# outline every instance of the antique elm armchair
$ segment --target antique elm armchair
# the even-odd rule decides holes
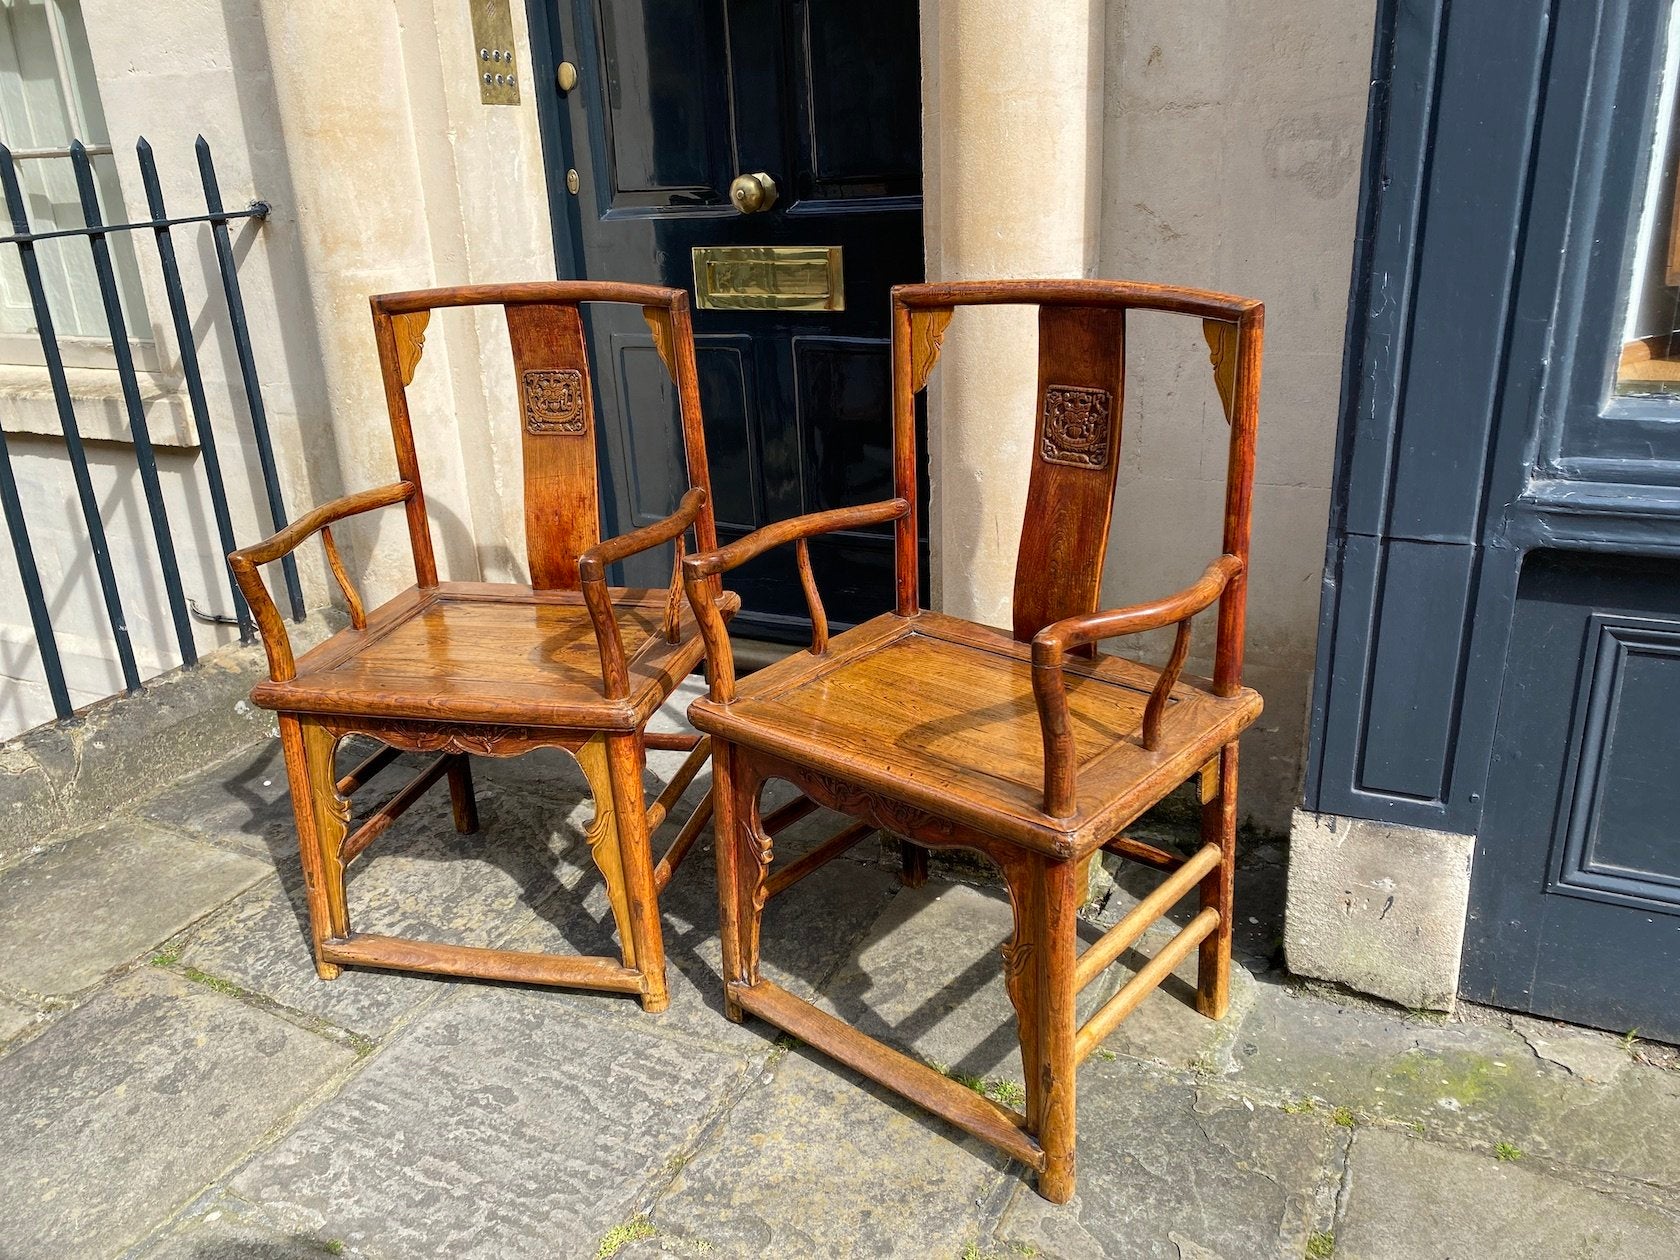
[[[689,530],[700,548],[716,547],[688,304],[682,291],[641,285],[561,282],[451,288],[377,296],[370,302],[400,481],[320,506],[261,544],[232,553],[229,561],[262,631],[271,676],[251,693],[255,704],[277,711],[297,825],[317,972],[331,980],[348,964],[633,992],[650,1012],[669,1004],[657,897],[711,815],[711,795],[690,815],[659,864],[652,860],[649,839],[706,761],[709,741],[699,735],[649,733],[648,718],[700,661],[703,650],[675,573],[668,591],[608,588],[607,565],[672,541],[679,559]],[[621,958],[560,956],[396,938],[352,931],[346,901],[346,867],[429,787],[447,777],[458,830],[477,829],[468,755],[507,757],[545,746],[565,748],[578,759],[596,800],[589,847],[607,886]],[[407,396],[422,355],[424,330],[435,308],[503,306],[521,405],[525,512],[530,585],[438,581]],[[614,302],[640,305],[675,388],[690,486],[674,514],[621,537],[600,541],[593,394],[579,303]],[[352,624],[295,661],[284,625],[256,569],[285,555],[318,531]],[[330,526],[354,514],[400,503],[406,512],[416,585],[367,613],[341,562]],[[352,834],[348,831],[349,795],[402,749],[441,755]],[[689,756],[653,806],[644,797],[642,776],[647,748],[687,750]],[[334,750],[350,733],[372,737],[383,747],[340,778]],[[728,617],[739,601],[722,595],[707,611]]]
[[[710,659],[711,693],[688,710],[695,727],[712,735],[726,1009],[733,1019],[751,1012],[1034,1167],[1043,1196],[1064,1203],[1075,1190],[1075,1068],[1193,950],[1200,950],[1196,1008],[1219,1019],[1228,1007],[1238,736],[1261,713],[1261,697],[1241,685],[1245,588],[1263,320],[1260,303],[1210,292],[1125,282],[1068,280],[910,285],[893,290],[894,500],[780,521],[719,550],[688,555],[681,565]],[[924,846],[976,849],[1000,867],[1013,905],[1014,933],[1002,952],[1008,992],[1015,1008],[1026,1087],[1026,1114],[996,1104],[844,1023],[760,976],[759,935],[764,902],[837,846],[779,868],[758,801],[767,779],[785,779],[814,801]],[[1012,634],[919,607],[914,395],[925,387],[955,306],[1028,303],[1040,312],[1036,437],[1014,589]],[[1229,435],[1222,551],[1190,587],[1151,603],[1097,612],[1118,467],[1127,310],[1170,312],[1201,320]],[[785,542],[793,542],[815,629],[811,648],[737,682],[716,576]],[[828,530],[895,522],[897,609],[829,639],[805,541]],[[1167,872],[1160,886],[1081,954],[1076,929],[1085,861],[1102,849]],[[1194,888],[1200,911],[1081,1026],[1076,1026],[1075,996]],[[1202,804],[1200,848],[1186,858],[1126,836],[1125,827],[1184,782],[1196,782]],[[1095,652],[1098,641],[1173,626],[1177,636],[1163,668]],[[1218,604],[1214,678],[1183,675],[1194,616]]]

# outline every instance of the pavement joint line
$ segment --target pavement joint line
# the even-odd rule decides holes
[[[231,1199],[253,1208],[260,1207],[226,1189],[218,1181],[205,1186],[177,1212],[161,1221],[141,1239],[116,1255],[115,1260],[137,1260],[170,1236],[186,1222],[211,1210],[224,1201]]]
[[[208,909],[170,935],[127,960],[116,964],[90,983],[67,994],[56,995],[42,994],[12,986],[0,981],[0,996],[37,1007],[43,1013],[58,1013],[82,1006],[104,989],[115,984],[142,967],[153,965],[153,959],[173,945],[195,936],[211,919],[225,911],[235,900],[260,887],[278,873],[264,875]]]
[[[1680,1220],[1680,1194],[1674,1187],[1639,1177],[1614,1173],[1539,1156],[1526,1156],[1523,1165],[1550,1177],[1657,1210]],[[1232,1083],[1194,1073],[1192,1069],[1167,1066],[1151,1060],[1123,1055],[1126,1061],[1170,1082],[1193,1087],[1199,1097],[1203,1092],[1226,1103],[1249,1103],[1298,1115],[1290,1106],[1306,1096],[1281,1094],[1279,1090],[1235,1088]],[[1356,1114],[1353,1126],[1331,1123],[1334,1132],[1346,1135],[1346,1147],[1343,1198],[1351,1184],[1352,1148],[1358,1130],[1381,1129],[1405,1134],[1414,1140],[1490,1160],[1494,1158],[1489,1144],[1459,1139],[1426,1130],[1420,1133],[1410,1121]],[[1312,1097],[1313,1110],[1329,1121],[1334,1104],[1328,1099]]]
[[[172,1209],[149,1238],[160,1235],[163,1229],[190,1216],[193,1208],[211,1195],[232,1194],[228,1188],[234,1175],[252,1160],[279,1144],[312,1114],[339,1096],[349,1084],[365,1070],[385,1046],[375,1042],[368,1052],[359,1052],[355,1046],[337,1041],[342,1048],[352,1051],[352,1055],[340,1070],[325,1075],[315,1089],[288,1111],[280,1115],[258,1139],[210,1175],[201,1189],[190,1198]],[[265,1014],[284,1019],[281,1009],[270,1009],[255,1003],[246,1003]],[[319,1032],[293,1020],[285,1020],[308,1031]],[[140,1249],[138,1242],[125,1255],[137,1254]],[[172,972],[184,981],[188,978]]]
[[[996,1166],[993,1183],[976,1202],[978,1210],[977,1239],[986,1239],[1003,1246],[1005,1254],[1014,1255],[1015,1251],[1001,1235],[1008,1212],[1021,1193],[1037,1194],[1029,1184],[1036,1175],[1005,1155]],[[1002,1152],[992,1152],[1000,1157]]]
[[[721,1133],[727,1121],[755,1086],[770,1087],[779,1075],[779,1066],[789,1049],[778,1040],[762,1060],[742,1059],[743,1068],[733,1087],[722,1096],[717,1105],[698,1127],[693,1138],[669,1157],[661,1167],[644,1181],[642,1189],[649,1192],[637,1200],[632,1216],[642,1216],[656,1224],[655,1215],[661,1202],[670,1194],[682,1173]]]
[[[1352,1168],[1354,1143],[1358,1140],[1357,1130],[1337,1130],[1334,1135],[1331,1153],[1325,1169],[1331,1182],[1328,1220],[1314,1220],[1315,1225],[1325,1225],[1324,1231],[1333,1238],[1344,1223],[1353,1185]]]
[[[361,1058],[366,1057],[381,1045],[378,1040],[366,1034],[342,1027],[324,1017],[295,1009],[259,991],[180,961],[178,956],[162,961],[163,955],[157,954],[150,959],[147,965],[281,1020],[333,1043],[352,1050]]]
[[[314,1090],[276,1120],[253,1144],[209,1175],[203,1186],[188,1198],[171,1207],[155,1227],[133,1241],[119,1255],[125,1258],[142,1254],[145,1245],[162,1237],[167,1228],[190,1215],[191,1209],[209,1196],[223,1192],[234,1174],[255,1156],[269,1149],[285,1138],[308,1115],[337,1096],[354,1076],[358,1075],[373,1055],[354,1052],[343,1069],[325,1076]],[[187,977],[169,968],[160,968],[163,972],[189,984],[195,983]],[[283,1018],[281,1011],[246,1003],[275,1018]],[[150,963],[142,963],[123,971],[125,975]],[[227,996],[222,990],[212,989],[218,995]],[[353,1047],[339,1043],[345,1050]]]
[[[0,997],[17,1005],[34,1008],[44,1011],[57,1008],[54,999],[44,995],[37,994],[32,991],[14,987],[0,980]]]
[[[1622,1201],[1654,1210],[1680,1223],[1680,1194],[1675,1188],[1639,1178],[1580,1167],[1544,1157],[1525,1154],[1521,1160],[1521,1166],[1551,1180],[1564,1182]],[[1497,1158],[1485,1150],[1472,1147],[1460,1149],[1489,1160]]]

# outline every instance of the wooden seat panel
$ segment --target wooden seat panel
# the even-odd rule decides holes
[[[509,702],[518,703],[527,724],[629,730],[644,720],[699,661],[703,651],[692,617],[686,610],[679,643],[670,645],[663,634],[665,591],[613,590],[613,612],[627,649],[642,648],[629,659],[630,695],[626,702],[606,699],[596,638],[587,609],[577,593],[540,591],[517,585],[444,583],[430,591],[408,591],[371,613],[366,630],[344,629],[299,659],[294,680],[262,683],[253,696],[259,704],[303,712],[360,714],[397,719],[504,721]]]
[[[696,727],[780,755],[827,758],[853,778],[937,814],[996,832],[1002,820],[1009,837],[1056,854],[1095,848],[1113,834],[1115,816],[1152,791],[1155,778],[1184,778],[1259,715],[1259,696],[1246,688],[1230,698],[1216,697],[1195,679],[1182,679],[1170,695],[1160,748],[1146,752],[1139,737],[1144,708],[1159,673],[1148,665],[1109,655],[1065,666],[1079,777],[1078,808],[1072,818],[1053,820],[1043,812],[1043,741],[1033,690],[1030,648],[998,630],[924,611],[911,619],[888,613],[835,638],[822,658],[799,653],[742,680],[735,701],[726,705],[700,699],[689,710]]]

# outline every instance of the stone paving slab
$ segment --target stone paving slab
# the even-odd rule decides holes
[[[0,969],[0,1070],[0,1254],[144,1255],[147,1260],[445,1255],[596,1257],[609,1237],[623,1260],[778,1256],[1149,1257],[1189,1260],[1318,1255],[1336,1225],[1336,1257],[1672,1256],[1680,1208],[1680,1073],[1637,1062],[1614,1038],[1535,1020],[1439,1022],[1291,986],[1267,967],[1275,949],[1281,850],[1247,851],[1238,877],[1239,958],[1233,1015],[1216,1026],[1191,1010],[1192,959],[1080,1071],[1080,1196],[1063,1208],[1037,1198],[1028,1171],[806,1048],[782,1048],[768,1025],[722,1018],[712,852],[703,840],[662,900],[674,1006],[651,1018],[630,998],[352,970],[330,985],[313,977],[285,781],[273,746],[238,755],[143,807],[151,820],[94,833],[69,867],[103,870],[75,901],[16,906],[45,924],[79,923],[93,900],[105,934],[136,931],[119,964],[170,938],[171,966],[118,974],[42,1028],[16,1035],[40,1006]],[[1002,889],[941,880],[905,891],[868,841],[770,905],[764,948],[767,975],[956,1074],[1019,1084],[1018,1058],[997,948],[1012,926]],[[560,752],[475,765],[485,826],[478,837],[456,837],[440,786],[359,862],[350,897],[358,928],[569,952],[616,953],[612,922],[581,832],[593,812],[577,765]],[[136,882],[132,872],[170,866],[112,860],[108,849],[129,833],[269,873],[213,894],[219,913],[160,914],[150,902],[203,884]],[[1160,878],[1124,867],[1087,941]],[[835,818],[819,812],[777,843],[783,860],[833,830]],[[0,950],[19,917],[5,905],[14,876],[51,855],[43,851],[0,873]],[[369,1036],[367,1057],[305,1029],[316,1017]],[[188,967],[299,1012],[297,1017],[189,981]],[[360,795],[363,815],[413,772],[401,761]],[[683,756],[649,756],[650,795]],[[1172,927],[1156,928],[1124,962],[1151,955]],[[1121,966],[1084,1000],[1087,1009],[1127,977]],[[1537,1233],[1555,1202],[1561,1224]]]
[[[807,1049],[798,1046],[760,1075],[717,1130],[685,1165],[649,1215],[655,1228],[720,1258],[774,1257],[956,1258],[980,1238],[983,1208],[1005,1185],[1005,1159],[987,1147]]]
[[[34,1010],[0,998],[0,1045],[4,1044],[34,1025],[38,1014]]]
[[[1672,1192],[1680,1189],[1680,1147],[1671,1138],[1680,1128],[1680,1073],[1633,1065],[1603,1083],[1541,1058],[1521,1035],[1505,1027],[1410,1017],[1391,1008],[1340,1002],[1277,984],[1259,985],[1255,1009],[1237,1033],[1228,1085],[1308,1098],[1347,1108],[1354,1118],[1392,1121],[1424,1135],[1488,1152],[1499,1142],[1509,1142],[1526,1154],[1603,1173],[1636,1178]],[[1599,1073],[1609,1072],[1602,1054],[1595,1059]]]
[[[354,1064],[353,1052],[246,1004],[149,967],[126,977],[0,1060],[0,1122],[7,1175],[0,1179],[0,1221],[6,1222],[0,1249],[17,1256],[96,1256],[113,1254],[145,1237],[336,1074]]]
[[[149,680],[142,696],[114,695],[81,710],[72,719],[44,724],[0,745],[0,866],[42,841],[94,827],[114,813],[131,808],[137,799],[169,783],[187,767],[210,765],[272,732],[275,719],[244,699],[253,684],[268,675],[263,649],[256,644],[227,646],[206,654],[196,666],[174,669]],[[343,617],[335,612],[319,612],[288,630],[299,653],[323,639]]]
[[[664,1028],[747,1053],[762,1052],[773,1034],[757,1020],[735,1025],[724,1017],[714,858],[709,841],[699,841],[660,899],[672,1002],[667,1012],[647,1017],[635,1001],[617,995],[555,990],[555,1002],[634,1022],[652,1019]],[[839,859],[817,870],[768,905],[761,940],[762,974],[807,999],[815,999],[820,985],[846,957],[851,947],[900,890],[897,875],[875,865]],[[562,929],[539,923],[510,943],[516,948],[617,954],[618,946],[603,887],[597,882]],[[778,855],[790,858],[836,829],[831,815],[787,834],[778,846]]]
[[[1474,1257],[1499,1257],[1503,1260],[1671,1260],[1680,1250],[1680,1220],[1599,1192],[1542,1175],[1522,1165],[1449,1150],[1388,1130],[1359,1131],[1353,1141],[1349,1199],[1335,1235],[1335,1260],[1469,1260]]]
[[[674,1156],[691,1144],[744,1080],[748,1061],[614,1020],[600,1020],[575,1012],[557,1019],[560,1008],[518,988],[475,986],[423,1015],[337,1095],[232,1178],[232,1192],[267,1209],[288,1233],[341,1240],[347,1248],[392,1257],[591,1257],[608,1229],[634,1215]]]
[[[516,797],[497,787],[480,786],[480,832],[462,837],[452,827],[447,793],[440,784],[399,819],[352,868],[347,894],[353,928],[360,930],[482,946],[499,944],[512,933],[541,921],[557,891],[594,871],[578,828],[555,808]],[[452,988],[449,982],[430,977],[348,967],[336,981],[323,982],[316,977],[309,942],[302,878],[294,851],[283,860],[280,877],[247,892],[197,933],[181,954],[183,963],[279,1002],[375,1038],[382,1037],[418,1005]]]
[[[1051,1205],[1024,1183],[1015,1194],[997,1232],[1009,1251],[1054,1260],[1083,1260],[1114,1256],[1173,1260],[1299,1260],[1318,1221],[1331,1217],[1332,1182],[1324,1174],[1333,1153],[1336,1131],[1326,1117],[1294,1115],[1199,1091],[1196,1086],[1140,1064],[1092,1059],[1080,1070],[1078,1192],[1067,1206]]]
[[[1004,984],[1000,948],[1014,928],[1005,890],[933,879],[920,889],[902,891],[826,988],[820,1005],[863,1031],[942,1069],[960,1075],[1022,1083],[1014,1010]],[[1230,1032],[1198,1015],[1187,1003],[1193,1001],[1194,959],[1185,963],[1189,980],[1175,979],[1148,1000],[1131,1021],[1142,1031],[1117,1034],[1110,1040],[1130,1052],[1152,1057],[1193,1059]],[[1079,1018],[1085,1018],[1132,975],[1122,960],[1079,995]],[[1098,926],[1082,922],[1080,930],[1087,943],[1101,933]],[[1149,954],[1160,941],[1152,936],[1140,945]]]
[[[205,915],[268,872],[265,864],[253,857],[231,853],[136,820],[119,820],[26,859],[0,876],[0,981],[14,989],[56,997],[74,993]]]
[[[1202,1016],[1194,1007],[1198,965],[1194,950],[1174,971],[1164,984],[1141,1004],[1102,1044],[1106,1051],[1169,1066],[1210,1070],[1222,1064],[1241,1024],[1255,1002],[1256,982],[1241,953],[1234,948],[1228,1013],[1218,1022]],[[1110,968],[1107,979],[1111,989],[1125,983],[1149,959],[1155,956],[1197,912],[1199,905],[1193,892],[1165,919],[1158,922]],[[1118,922],[1162,881],[1160,873],[1133,864],[1123,874],[1094,923],[1102,931]]]
[[[274,737],[174,783],[140,807],[142,817],[217,843],[261,855],[278,855],[296,849],[294,819],[280,741]]]
[[[1524,1039],[1539,1058],[1562,1067],[1573,1076],[1594,1084],[1607,1084],[1635,1066],[1635,1056],[1630,1047],[1602,1033],[1519,1015],[1510,1015],[1510,1027]]]
[[[340,1239],[301,1233],[290,1233],[269,1223],[269,1213],[232,1195],[222,1195],[208,1208],[177,1224],[170,1232],[140,1253],[140,1260],[323,1260],[329,1256],[354,1256],[367,1254],[349,1249]]]

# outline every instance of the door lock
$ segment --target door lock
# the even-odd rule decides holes
[[[741,214],[750,214],[768,210],[773,207],[778,198],[778,189],[772,176],[763,172],[738,175],[730,184],[730,200]]]

